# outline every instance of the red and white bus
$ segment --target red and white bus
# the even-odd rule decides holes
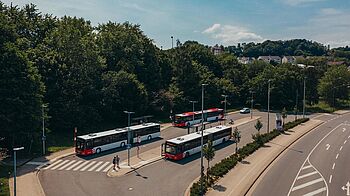
[[[83,155],[88,155],[97,153],[119,147],[124,147],[128,144],[127,140],[128,136],[128,127],[124,128],[119,128],[111,130],[95,133],[86,134],[86,135],[77,136],[76,145],[76,154]],[[146,123],[141,125],[130,126],[130,134],[131,142],[134,143],[138,142],[138,137],[140,142],[153,139],[153,138],[160,137],[160,124],[156,123]]]
[[[201,131],[193,133],[172,139],[166,141],[163,145],[163,154],[165,158],[175,160],[179,160],[201,151]],[[203,144],[206,145],[208,140],[212,141],[213,146],[223,143],[231,138],[232,132],[232,127],[222,126],[215,127],[204,130],[203,135]]]
[[[195,124],[201,123],[202,117],[202,113],[201,111],[198,111],[194,112],[188,112],[180,114],[176,114],[174,118],[173,125],[177,127],[180,127],[191,126]],[[219,108],[213,108],[211,109],[205,110],[203,111],[204,115],[204,121],[216,121],[224,118],[224,110]],[[194,121],[193,118],[193,114],[194,116]]]

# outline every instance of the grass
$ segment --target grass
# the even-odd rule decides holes
[[[317,104],[311,106],[307,105],[306,108],[307,112],[314,112],[312,113],[319,112],[331,113],[333,112],[340,109],[344,109],[349,108],[350,104],[350,101],[348,101],[338,100],[338,103],[337,103],[335,108],[334,108],[330,105],[323,101],[321,101]]]
[[[69,134],[57,133],[52,132],[47,135],[47,139],[48,153],[52,153],[63,150],[73,147],[73,134]]]
[[[9,184],[9,180],[10,174],[8,174],[12,172],[12,167],[4,165],[0,163],[0,196],[8,196],[10,195]]]

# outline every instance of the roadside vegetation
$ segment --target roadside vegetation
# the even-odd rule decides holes
[[[9,180],[10,174],[12,171],[12,167],[8,166],[5,165],[0,162],[0,196],[8,196],[10,195],[9,184]]]
[[[238,152],[227,157],[216,164],[209,169],[209,175],[203,177],[203,186],[204,194],[210,188],[222,177],[238,164],[242,160],[253,153],[261,147],[266,143],[270,141],[282,133],[284,131],[287,131],[292,128],[300,124],[309,121],[308,117],[303,119],[298,119],[298,120],[286,123],[283,128],[283,131],[281,131],[275,129],[268,133],[262,134],[258,133],[253,136],[254,141],[245,145],[245,146],[239,149]],[[190,190],[190,196],[200,196],[200,181],[193,184]]]

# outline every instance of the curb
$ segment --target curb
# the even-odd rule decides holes
[[[274,161],[292,145],[298,141],[304,136],[309,133],[313,130],[317,128],[321,125],[325,123],[324,120],[323,122],[319,124],[311,129],[302,134],[289,144],[280,152],[272,159],[268,165],[264,168],[253,182],[249,187],[245,193],[243,194],[246,195],[247,195],[251,189],[255,184],[257,181],[262,175],[271,165]],[[303,122],[302,124],[304,124]]]

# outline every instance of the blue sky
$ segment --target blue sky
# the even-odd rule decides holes
[[[304,38],[331,45],[331,47],[350,45],[350,0],[222,0],[218,1],[208,0],[82,0],[34,0],[30,1],[24,0],[0,0],[9,6],[12,1],[14,5],[22,6],[29,3],[36,4],[41,13],[49,13],[60,17],[66,15],[81,17],[91,21],[93,25],[110,21],[121,23],[127,21],[135,24],[139,24],[147,36],[151,38],[158,47],[162,46],[166,49],[171,47],[171,36],[181,41],[194,40],[207,45],[221,44],[226,46],[244,42],[261,42],[265,40],[283,40],[295,38]]]

